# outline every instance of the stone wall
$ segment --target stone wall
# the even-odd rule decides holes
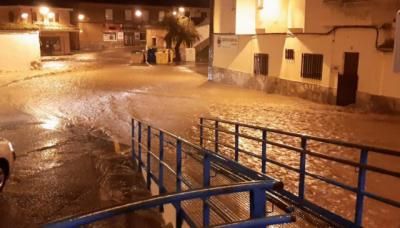
[[[239,86],[245,88],[264,91],[268,93],[274,93],[289,96],[294,96],[320,103],[335,105],[336,103],[336,89],[332,88],[329,88],[314,84],[310,84],[287,80],[275,77],[265,76],[259,76],[226,69],[223,68],[213,67],[211,72],[212,74],[211,81],[220,82],[226,84]],[[357,95],[357,107],[371,111],[389,113],[400,113],[400,99],[382,96],[372,95],[366,93],[358,92]]]

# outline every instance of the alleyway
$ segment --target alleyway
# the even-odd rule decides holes
[[[342,108],[318,104],[295,98],[274,95],[208,82],[206,76],[196,72],[205,72],[205,66],[196,67],[176,66],[129,66],[124,60],[108,62],[105,57],[86,60],[96,62],[97,66],[67,73],[15,80],[11,83],[0,75],[0,136],[9,138],[16,145],[18,157],[16,175],[9,183],[0,199],[9,200],[5,198],[14,195],[25,188],[33,189],[42,183],[31,180],[28,184],[23,171],[28,165],[32,166],[29,160],[23,158],[28,151],[35,150],[32,144],[26,141],[29,136],[18,137],[22,129],[35,134],[27,125],[34,123],[50,123],[52,130],[41,129],[45,132],[37,134],[37,143],[52,141],[53,134],[61,134],[62,141],[81,133],[79,127],[90,129],[99,129],[116,141],[129,144],[130,130],[130,117],[133,116],[180,135],[193,140],[197,138],[195,134],[199,116],[208,116],[237,121],[250,124],[256,124],[289,131],[372,145],[400,150],[400,116],[379,114],[370,114],[351,108]],[[58,162],[63,163],[72,159],[79,161],[73,166],[82,167],[81,171],[88,174],[87,180],[95,179],[91,171],[84,171],[85,163],[90,161],[85,152],[74,152],[72,156],[61,156],[62,152],[57,149],[50,153],[58,153],[61,157],[49,157],[41,156],[37,158],[37,164],[44,164],[32,170],[43,168],[44,172],[29,171],[31,175],[46,175],[58,182],[63,174],[57,174]],[[77,207],[88,209],[99,204],[97,200],[89,198],[75,205],[74,201],[62,202],[67,208],[54,207],[51,213],[58,213],[61,209],[67,211]],[[79,187],[81,192],[73,196],[77,201],[86,194],[96,197],[90,191],[96,192],[96,181]],[[72,136],[65,135],[65,128],[78,129]],[[89,141],[88,149],[96,146]],[[400,223],[397,217],[393,227]],[[42,188],[53,188],[43,184]],[[37,197],[31,194],[32,199]]]

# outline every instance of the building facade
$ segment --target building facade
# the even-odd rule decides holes
[[[207,19],[209,15],[209,9],[205,8],[187,7],[175,7],[155,6],[119,4],[79,3],[74,11],[74,19],[80,30],[79,38],[80,50],[100,50],[105,48],[120,47],[130,47],[141,50],[147,47],[154,47],[161,48],[165,47],[164,37],[166,33],[160,25],[166,14],[183,14],[192,18],[193,22],[200,23]]]
[[[0,6],[0,26],[18,29],[37,29],[39,32],[41,55],[63,55],[71,53],[71,38],[74,34],[78,34],[79,30],[77,27],[71,24],[70,17],[72,13],[72,9],[66,8],[59,8],[43,6],[27,6],[14,5],[10,6]]]
[[[400,9],[399,1],[395,0],[215,0],[214,11],[214,31],[213,70],[210,78],[214,80],[285,95],[292,95],[319,102],[342,105],[356,104],[365,108],[400,112],[400,74],[393,71],[394,53],[394,22],[397,10]]]

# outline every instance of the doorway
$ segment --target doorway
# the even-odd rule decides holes
[[[57,54],[61,52],[61,46],[60,37],[40,37],[40,45],[42,56],[49,56]]]
[[[358,78],[359,52],[344,52],[344,65],[343,74],[339,74],[338,82],[337,95],[337,105],[341,106],[345,106],[356,103],[356,99],[358,87]]]
[[[124,35],[124,45],[127,46],[134,46],[135,44],[135,33],[133,32],[125,32]]]

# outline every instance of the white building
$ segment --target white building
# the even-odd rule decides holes
[[[297,96],[319,102],[333,104],[346,105],[354,103],[360,106],[382,111],[393,111],[400,112],[400,73],[395,73],[393,65],[394,59],[394,26],[397,11],[400,7],[400,1],[396,0],[215,0],[214,11],[214,31],[213,72],[210,76],[212,80],[224,82],[274,93]]]

